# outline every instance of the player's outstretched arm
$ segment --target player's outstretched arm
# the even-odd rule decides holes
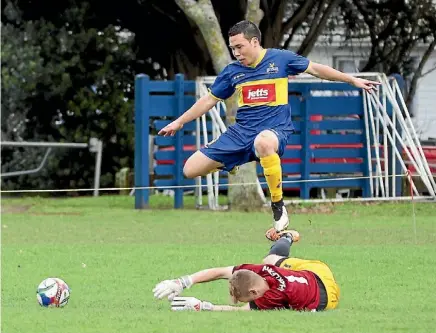
[[[234,266],[229,266],[227,267],[222,267],[206,269],[195,273],[191,275],[192,283],[193,284],[206,282],[213,281],[219,279],[229,279],[232,275]]]
[[[171,301],[175,296],[179,296],[184,289],[189,289],[193,285],[197,283],[202,283],[216,280],[221,279],[229,279],[232,275],[234,265],[228,267],[221,267],[206,269],[195,273],[190,275],[183,276],[177,279],[171,280],[166,280],[161,282],[157,284],[153,290],[154,296],[155,298],[160,299],[167,297]]]
[[[189,109],[182,115],[177,119],[169,124],[159,131],[158,135],[170,136],[174,136],[177,131],[181,129],[183,125],[201,116],[210,110],[214,106],[218,103],[218,100],[211,95],[212,94],[207,94],[202,97]]]
[[[249,304],[247,302],[247,304],[237,307],[239,306],[221,305],[213,305],[213,307],[212,311],[250,311],[251,309]]]
[[[174,311],[234,311],[248,311],[251,309],[248,303],[240,307],[227,305],[215,305],[211,303],[206,301],[202,301],[194,297],[175,297],[171,303],[171,309]]]
[[[373,90],[376,86],[381,84],[378,82],[355,77],[339,71],[329,66],[313,62],[310,62],[308,67],[305,72],[317,77],[323,79],[334,81],[339,81],[351,84],[358,88],[364,89],[369,92]]]

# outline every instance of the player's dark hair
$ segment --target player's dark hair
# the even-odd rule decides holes
[[[259,44],[261,41],[261,33],[257,25],[250,21],[246,20],[237,23],[229,29],[228,34],[229,38],[230,37],[240,34],[243,34],[246,39],[250,40],[255,37],[259,40]]]

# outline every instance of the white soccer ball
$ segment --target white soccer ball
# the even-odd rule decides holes
[[[56,278],[47,278],[40,283],[37,289],[37,299],[39,304],[44,307],[63,307],[68,304],[68,302],[70,295],[70,290],[68,286],[62,279]]]

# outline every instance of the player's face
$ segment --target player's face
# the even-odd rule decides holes
[[[246,303],[248,303],[260,297],[265,293],[261,290],[257,288],[252,288],[247,296],[240,296],[239,298],[235,298],[232,294],[231,290],[230,293],[232,300],[235,304],[239,302]]]
[[[252,38],[249,40],[242,34],[238,34],[229,38],[229,46],[231,49],[234,56],[239,62],[245,66],[249,66],[255,62],[259,56],[260,48],[259,42],[257,38]]]
[[[248,303],[255,300],[255,299],[259,297],[257,297],[251,294],[248,296],[242,296],[237,300],[240,302],[244,303]]]

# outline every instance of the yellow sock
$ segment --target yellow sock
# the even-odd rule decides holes
[[[271,194],[271,198],[272,202],[276,202],[281,200],[283,196],[282,185],[282,171],[280,158],[277,153],[264,157],[260,158],[260,163],[263,168],[265,177]]]

